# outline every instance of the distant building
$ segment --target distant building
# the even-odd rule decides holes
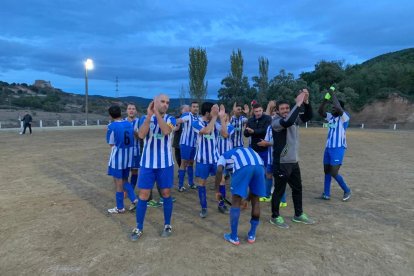
[[[35,80],[34,86],[40,88],[53,88],[53,86],[52,86],[50,81],[40,80]]]

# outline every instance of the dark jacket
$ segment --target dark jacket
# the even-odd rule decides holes
[[[20,120],[24,122],[24,124],[30,124],[32,122],[32,118],[30,114],[27,114]]]
[[[251,137],[251,142],[250,144],[251,148],[257,152],[263,152],[268,150],[268,147],[262,147],[257,145],[257,143],[264,139],[266,135],[266,132],[268,127],[271,123],[272,118],[268,115],[264,114],[258,119],[257,120],[254,116],[248,119],[246,126],[254,130],[254,134],[250,134],[245,128],[244,135],[246,137]]]

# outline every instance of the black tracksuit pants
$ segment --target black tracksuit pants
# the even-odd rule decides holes
[[[279,216],[279,205],[282,197],[285,192],[286,185],[289,184],[292,190],[292,196],[294,207],[295,212],[295,216],[299,216],[303,213],[302,204],[302,184],[301,177],[300,168],[298,163],[289,163],[285,164],[274,164],[274,191],[272,195],[271,206],[272,204],[272,218],[275,218]]]
[[[25,134],[26,128],[28,127],[31,135],[32,132],[31,125],[30,123],[24,123],[24,128],[22,133]]]

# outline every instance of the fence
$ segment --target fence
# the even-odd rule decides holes
[[[88,122],[85,120],[40,120],[32,122],[32,127],[41,127],[39,128],[48,127],[63,127],[86,126],[92,126],[107,125],[112,121],[106,120],[88,120]],[[359,124],[349,124],[349,128],[372,129],[402,130],[414,130],[414,123],[394,123],[384,124],[364,123]],[[6,121],[0,122],[0,129],[9,128],[23,128],[23,122],[17,120],[15,121]],[[318,121],[311,121],[300,125],[305,128],[312,127],[327,127],[326,122]]]
[[[32,127],[38,127],[42,128],[47,127],[65,127],[86,126],[93,126],[106,125],[110,123],[110,121],[108,120],[53,120],[39,120],[37,121],[33,121],[32,123]],[[23,128],[23,122],[19,121],[6,121],[4,122],[0,122],[0,129],[3,128]]]
[[[359,124],[351,124],[350,123],[349,128],[370,129],[377,129],[396,130],[414,130],[414,123],[391,123],[387,124],[365,123],[361,123]],[[309,122],[300,124],[301,126],[306,128],[313,127],[321,127],[325,128],[329,126],[328,125],[325,121],[311,121]]]

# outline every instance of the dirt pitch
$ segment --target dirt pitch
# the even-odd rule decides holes
[[[394,132],[349,130],[348,135],[349,148],[341,171],[353,190],[353,198],[347,203],[341,202],[342,192],[333,180],[332,200],[328,202],[315,200],[324,187],[321,161],[326,132],[322,129],[301,129],[301,166],[304,185],[303,199],[305,211],[318,221],[315,226],[297,225],[289,221],[291,228],[287,230],[278,229],[268,223],[270,212],[269,202],[262,205],[262,214],[256,244],[250,245],[244,241],[238,248],[227,243],[221,237],[228,229],[228,216],[217,213],[213,199],[213,191],[208,188],[209,216],[205,219],[198,218],[198,197],[195,191],[173,194],[177,199],[173,213],[173,236],[167,239],[159,238],[163,223],[162,209],[148,208],[143,238],[136,243],[129,241],[128,235],[135,223],[135,214],[107,216],[106,209],[114,206],[114,188],[111,178],[106,175],[106,163],[109,149],[105,142],[105,129],[50,131],[40,131],[36,128],[33,135],[20,136],[13,132],[0,132],[0,275],[259,275],[414,275],[414,132]],[[249,211],[242,211],[239,231],[242,238],[248,230]],[[286,208],[281,213],[289,220],[293,213],[291,197]]]

